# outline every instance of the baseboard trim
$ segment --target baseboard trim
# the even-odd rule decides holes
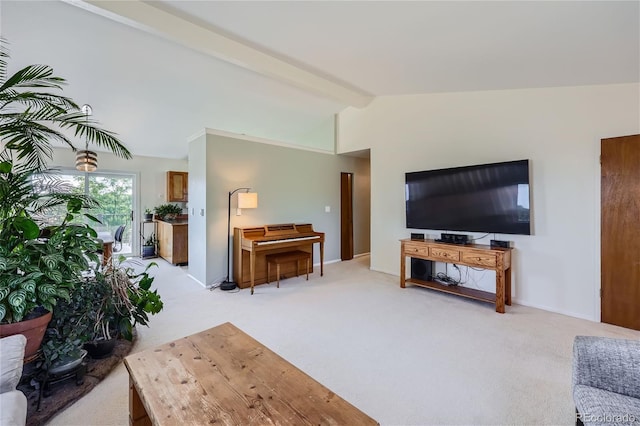
[[[193,280],[204,288],[208,288],[207,286],[190,274],[187,274],[188,277]]]
[[[521,300],[513,297],[512,302],[519,305],[529,307],[546,311],[571,317],[576,318],[587,320],[593,322],[601,322],[597,320],[590,316],[573,312],[565,311],[554,308],[544,305],[533,303],[528,302],[525,300]]]
[[[339,259],[336,259],[332,260],[326,260],[322,263],[324,263],[324,265],[341,262],[341,260]],[[319,268],[320,264],[318,261],[318,263],[314,263],[314,267],[318,266]]]

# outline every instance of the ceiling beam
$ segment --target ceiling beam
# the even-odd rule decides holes
[[[73,0],[62,0],[67,3],[130,26],[159,36],[181,44],[189,48],[316,94],[350,106],[361,108],[369,104],[373,96],[298,67],[255,48],[225,36],[213,30],[204,28],[139,0],[117,1]]]

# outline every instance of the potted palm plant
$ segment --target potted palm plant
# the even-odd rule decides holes
[[[41,323],[35,326],[40,335],[28,340],[25,359],[32,358],[40,345],[46,324],[59,300],[69,300],[70,294],[81,279],[81,273],[87,269],[87,259],[97,262],[96,232],[89,226],[79,221],[82,209],[92,206],[91,199],[66,192],[63,184],[49,173],[47,165],[53,154],[53,141],[61,142],[75,151],[75,147],[68,133],[105,148],[124,158],[130,158],[131,154],[112,133],[101,129],[84,114],[73,100],[58,93],[63,87],[65,80],[54,75],[52,68],[45,65],[29,65],[8,76],[6,42],[0,38],[0,336],[24,332],[24,321],[39,318]],[[50,207],[66,204],[67,214],[62,223],[51,226],[45,225],[41,217]],[[85,214],[91,221],[96,219]]]

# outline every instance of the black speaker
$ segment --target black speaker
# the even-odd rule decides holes
[[[431,281],[433,274],[433,261],[416,258],[411,258],[411,278],[417,279],[425,281]]]

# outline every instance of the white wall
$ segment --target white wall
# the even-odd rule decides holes
[[[599,217],[599,155],[601,138],[640,133],[640,84],[615,85],[381,97],[362,110],[350,108],[339,115],[337,150],[343,152],[371,148],[371,268],[399,275],[399,239],[409,237],[404,221],[404,172],[529,158],[531,160],[533,224],[533,236],[495,236],[515,242],[513,278],[514,300],[519,303],[599,321]],[[430,231],[433,237],[440,231]]]
[[[189,238],[188,244],[189,258],[189,274],[204,286],[206,285],[207,241],[204,237],[207,232],[207,224],[206,211],[208,213],[206,191],[207,181],[206,140],[205,133],[190,141],[189,146],[189,197],[188,210],[189,226],[188,230]]]
[[[240,187],[249,187],[259,195],[258,209],[244,209],[241,216],[234,215],[238,196],[232,198],[231,234],[234,227],[262,226],[266,224],[291,223],[311,223],[316,231],[325,232],[325,261],[340,259],[340,172],[354,172],[354,180],[359,186],[355,189],[361,192],[354,203],[354,242],[356,254],[369,251],[368,228],[369,206],[369,173],[368,160],[360,158],[323,153],[234,138],[208,131],[205,144],[199,136],[190,143],[190,208],[205,208],[205,225],[197,228],[190,225],[194,220],[191,214],[189,235],[190,245],[189,273],[204,285],[217,284],[226,277],[226,247],[228,192]],[[196,190],[194,180],[196,176],[206,175],[206,186],[204,195],[200,185]],[[200,246],[206,241],[205,255],[192,252],[192,243]],[[206,271],[195,263],[195,256],[204,261]],[[313,260],[318,261],[319,255],[317,245]],[[331,211],[326,214],[324,206],[329,206]],[[198,161],[191,161],[195,155],[199,156]]]

